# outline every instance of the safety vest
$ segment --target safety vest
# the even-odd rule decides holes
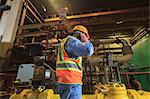
[[[65,49],[65,45],[67,41],[70,38],[68,37],[64,39],[63,40],[60,45],[58,49],[56,64],[56,74],[58,78],[58,82],[64,84],[82,84],[82,57],[78,57],[77,59],[70,58],[67,53]]]

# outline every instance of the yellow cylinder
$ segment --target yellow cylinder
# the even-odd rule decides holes
[[[129,99],[150,99],[150,92],[143,91],[141,90],[137,91],[133,89],[128,89],[127,92]]]
[[[37,99],[60,99],[60,96],[58,94],[54,94],[54,91],[51,89],[47,89],[45,90],[39,94],[39,98]]]
[[[143,90],[139,90],[138,92],[140,95],[140,99],[150,99],[150,92],[144,91]]]
[[[104,99],[129,99],[127,95],[127,93],[126,88],[124,84],[119,84],[115,83],[110,86],[110,90],[108,92],[104,97]]]
[[[18,99],[18,95],[20,95],[15,93],[13,94],[8,98],[11,99]]]

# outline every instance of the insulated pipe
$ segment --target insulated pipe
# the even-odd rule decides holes
[[[99,46],[99,44],[107,44],[116,43],[116,40],[112,39],[108,39],[102,40],[103,39],[93,40],[94,39],[90,40],[90,43],[91,41],[94,46]]]
[[[118,61],[120,63],[124,62],[128,62],[132,57],[132,54],[127,54],[125,55],[124,55],[115,59],[112,60],[114,61]]]
[[[116,40],[120,43],[122,43],[123,47],[122,50],[123,54],[124,55],[115,59],[112,60],[116,61],[120,62],[120,63],[129,61],[132,57],[133,53],[131,48],[126,40],[122,39],[118,40],[120,39]]]
[[[122,50],[123,54],[123,56],[119,57],[118,56],[115,60],[114,58],[113,61],[116,61],[120,63],[129,61],[132,57],[132,53],[133,55],[132,50],[127,41],[123,39],[118,39],[116,40],[91,40],[92,43],[97,46],[100,44],[107,44],[111,43],[109,44],[114,43],[121,43],[123,46]],[[103,61],[101,57],[100,56],[96,57],[88,58],[89,61],[90,59],[90,62],[94,63],[98,63],[102,61]]]

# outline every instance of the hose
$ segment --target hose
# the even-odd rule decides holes
[[[52,71],[55,73],[57,72],[48,65],[49,64],[43,63],[43,65],[47,67]]]

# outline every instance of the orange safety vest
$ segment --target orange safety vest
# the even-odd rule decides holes
[[[56,64],[56,74],[58,78],[58,82],[64,84],[82,84],[82,57],[78,57],[77,59],[70,58],[65,50],[65,44],[69,38],[68,36],[67,38],[63,39],[63,40],[60,45],[58,49]]]

